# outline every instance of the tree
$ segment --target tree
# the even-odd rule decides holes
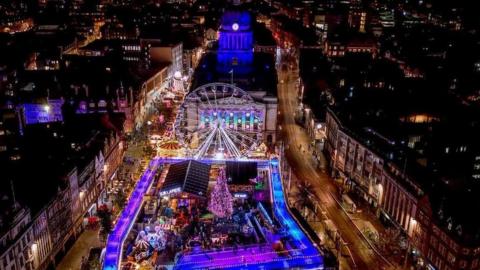
[[[109,234],[112,229],[112,214],[110,210],[104,205],[100,206],[97,212],[98,217],[100,218],[100,222],[102,227],[102,231],[105,235]]]
[[[115,206],[115,208],[119,211],[125,207],[125,202],[126,204],[127,199],[123,190],[118,190],[117,193],[114,194],[113,202]]]
[[[311,194],[309,190],[311,189],[311,184],[308,182],[303,181],[298,184],[298,192],[297,192],[292,196],[297,199],[296,200],[295,204],[294,202],[294,207],[300,208],[302,216],[307,219],[308,212],[306,211],[310,210],[313,214],[314,212],[314,206],[311,199]]]
[[[229,192],[226,178],[224,169],[220,169],[218,178],[214,187],[210,195],[210,199],[208,207],[208,210],[218,217],[223,218],[230,217],[233,212],[233,199],[231,193]]]

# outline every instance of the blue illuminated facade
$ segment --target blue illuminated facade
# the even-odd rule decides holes
[[[61,99],[50,99],[45,103],[27,103],[23,104],[24,120],[27,125],[31,124],[44,123],[56,122],[63,121],[62,108],[64,101]]]
[[[250,72],[253,59],[253,33],[251,27],[251,17],[249,13],[245,11],[226,11],[222,17],[219,38],[219,47],[217,57],[217,70],[222,73],[227,73],[232,70],[236,73],[244,74]]]

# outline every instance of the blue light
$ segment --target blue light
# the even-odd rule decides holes
[[[293,238],[295,242],[295,246],[300,249],[291,251],[289,257],[273,258],[263,255],[261,260],[244,263],[237,261],[227,263],[228,257],[224,257],[224,260],[215,260],[219,254],[209,253],[212,259],[206,260],[202,260],[194,255],[190,254],[181,256],[174,268],[180,270],[197,269],[208,269],[209,267],[221,269],[254,269],[258,270],[263,269],[290,269],[294,268],[313,269],[323,269],[323,257],[312,242],[300,228],[288,211],[288,206],[286,205],[283,188],[278,170],[279,163],[277,159],[270,159],[271,177],[271,183],[273,196],[274,212],[280,223],[286,225],[288,232]],[[259,204],[260,209],[264,211],[263,205]],[[249,252],[245,257],[252,255]],[[242,253],[242,249],[236,252]],[[210,265],[213,261],[214,266]]]
[[[219,48],[217,56],[217,61],[218,63],[217,70],[222,73],[228,73],[233,70],[235,74],[244,74],[250,72],[251,68],[250,66],[253,61],[253,33],[250,26],[251,24],[251,15],[247,12],[228,11],[222,16],[221,23],[221,27],[219,35]],[[238,29],[232,29],[232,25],[238,25]]]
[[[120,263],[123,242],[128,234],[136,219],[136,217],[141,207],[143,200],[143,196],[146,192],[153,181],[156,170],[160,164],[161,160],[159,159],[153,159],[150,163],[148,168],[142,176],[136,186],[134,191],[131,195],[129,201],[119,217],[114,229],[109,235],[107,240],[105,258],[103,266],[103,270],[117,270]]]
[[[271,176],[270,178],[272,190],[274,207],[274,213],[281,224],[285,224],[288,231],[296,243],[295,244],[299,249],[291,252],[291,256],[287,257],[271,258],[263,258],[256,262],[242,263],[238,261],[223,264],[219,262],[221,269],[289,269],[294,268],[323,269],[323,258],[315,246],[300,228],[288,211],[288,207],[286,204],[278,166],[280,162],[276,159],[269,160]],[[137,184],[125,208],[122,212],[114,229],[108,238],[107,243],[106,252],[103,270],[117,270],[122,256],[122,248],[123,242],[128,234],[134,223],[143,201],[143,196],[152,184],[155,173],[160,164],[167,162],[174,162],[184,160],[184,158],[155,158],[151,163]],[[202,269],[213,261],[209,260],[199,261],[192,254],[184,255],[179,258],[173,269],[180,269],[184,270],[193,269]],[[266,160],[256,160],[260,166],[267,166]],[[212,159],[206,159],[201,162],[211,163]],[[252,254],[248,251],[244,251],[249,254],[246,257]],[[261,210],[264,207],[260,205]]]

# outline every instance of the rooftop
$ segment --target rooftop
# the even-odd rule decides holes
[[[235,85],[247,91],[266,91],[268,95],[276,96],[277,88],[277,78],[273,56],[267,53],[254,53],[253,65],[246,67],[237,66],[233,68],[233,80]],[[231,74],[228,74],[229,70],[221,71],[217,69],[217,54],[215,50],[214,52],[208,52],[204,54],[195,72],[191,90],[192,89],[211,82],[223,82],[230,83],[231,79]],[[237,69],[248,68],[248,71],[245,73],[235,70]]]
[[[350,135],[363,144],[367,146],[384,159],[386,164],[405,174],[396,177],[401,184],[414,195],[418,197],[427,196],[433,212],[434,219],[455,238],[461,240],[464,244],[476,246],[480,245],[480,218],[472,217],[469,211],[457,211],[467,205],[476,211],[480,211],[474,200],[480,196],[480,185],[472,178],[473,162],[475,157],[480,154],[479,142],[472,138],[480,136],[480,125],[473,115],[480,115],[479,108],[466,107],[446,93],[438,89],[429,89],[421,80],[414,83],[410,80],[401,87],[393,91],[388,89],[370,88],[340,89],[335,93],[336,105],[332,108]],[[460,149],[469,146],[464,151]],[[413,114],[416,118],[410,118]]]
[[[257,162],[244,162],[226,161],[226,176],[229,180],[229,184],[245,185],[250,184],[250,180],[257,177]]]
[[[91,161],[93,156],[103,150],[103,144],[106,137],[121,130],[122,120],[116,118],[122,118],[121,114],[89,114],[87,115],[76,115],[63,122],[30,125],[25,128],[21,143],[19,160],[9,160],[5,176],[0,179],[2,186],[8,185],[12,181],[18,200],[22,205],[26,205],[35,214],[49,203],[59,191],[63,190],[69,186],[67,175],[76,168],[81,171],[87,162]]]
[[[196,196],[205,198],[207,194],[208,183],[210,178],[210,165],[193,160],[188,160],[170,165],[166,178],[160,191],[160,193],[170,194],[172,192],[184,192]]]

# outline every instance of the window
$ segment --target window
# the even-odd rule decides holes
[[[436,248],[437,244],[437,239],[433,237],[432,237],[430,242],[432,247]]]
[[[432,249],[429,249],[428,252],[427,256],[432,262],[434,258],[434,253]]]
[[[440,254],[443,256],[445,256],[446,250],[445,246],[443,244],[439,244],[439,245],[438,249]]]
[[[450,252],[448,252],[447,260],[452,264],[454,264],[456,260],[456,257]]]
[[[447,242],[448,244],[449,240],[448,236],[444,233],[442,233],[441,238],[446,244]]]

